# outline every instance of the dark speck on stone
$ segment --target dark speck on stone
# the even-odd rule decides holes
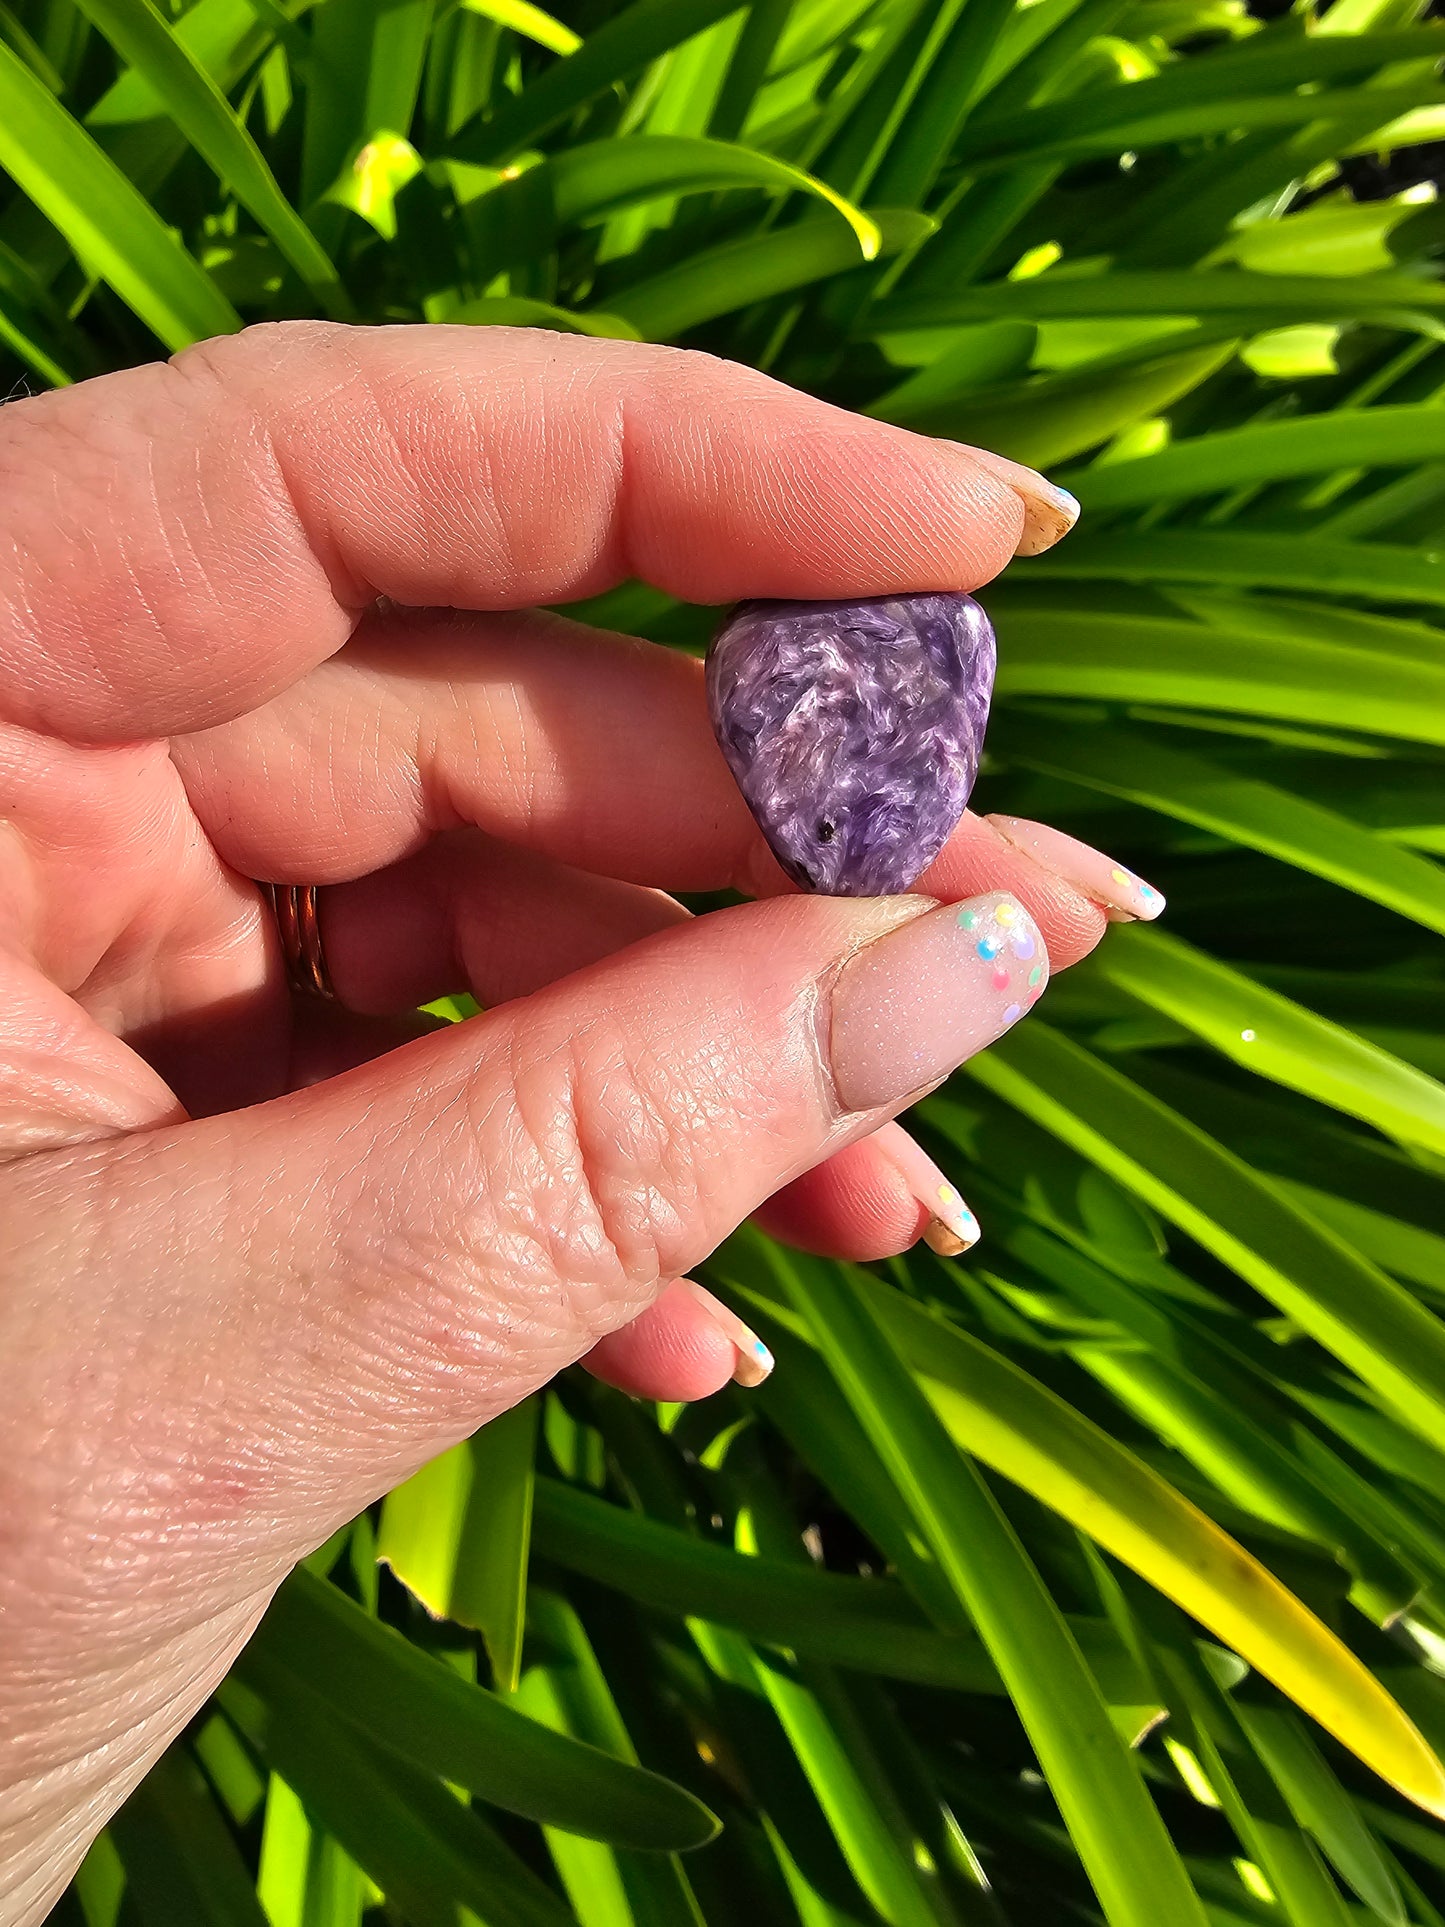
[[[708,710],[723,753],[778,862],[807,891],[846,897],[906,892],[940,852],[963,813],[975,780],[988,717],[996,660],[995,633],[982,607],[968,594],[929,593],[873,599],[816,603],[746,601],[730,615],[712,643],[707,666]]]

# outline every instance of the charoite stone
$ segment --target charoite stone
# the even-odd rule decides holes
[[[938,854],[963,813],[976,776],[988,715],[996,660],[995,633],[983,609],[967,594],[930,593],[838,602],[750,601],[734,610],[712,643],[706,670],[709,711],[723,754],[783,870],[806,890],[849,897],[906,892]]]

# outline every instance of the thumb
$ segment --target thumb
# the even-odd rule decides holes
[[[165,1578],[205,1589],[227,1563],[281,1569],[428,1457],[516,1401],[630,1319],[783,1184],[890,1116],[1017,1020],[1047,980],[1043,938],[1014,899],[997,893],[945,908],[916,897],[865,902],[798,897],[745,905],[677,926],[571,977],[309,1089],[249,1110],[26,1160],[5,1174],[12,1257],[47,1274],[32,1294],[23,1413],[10,1401],[11,1463],[25,1441],[65,1431],[78,1483],[49,1513],[85,1533],[99,1516],[123,1534],[169,1518],[208,1528],[173,1533]],[[102,1383],[104,1401],[77,1393]]]
[[[0,1893],[38,1922],[101,1822],[220,1678],[290,1564],[416,1466],[537,1386],[648,1304],[774,1190],[890,1115],[1019,1018],[1047,976],[1042,938],[1014,899],[996,894],[947,908],[922,900],[773,899],[686,923],[542,991],[304,1091],[250,1110],[75,1149],[38,1152],[0,1169],[0,1222],[5,1223],[0,1351],[14,1366],[0,1413],[0,1463],[7,1467],[6,1568],[25,1577],[0,1596],[0,1721],[25,1736],[0,1815]]]

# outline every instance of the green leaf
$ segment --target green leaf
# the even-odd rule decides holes
[[[608,339],[636,340],[640,338],[636,329],[617,315],[600,312],[582,313],[557,307],[549,303],[518,296],[482,297],[466,303],[447,316],[451,322],[477,326],[531,326],[555,329],[562,332]]]
[[[604,1674],[576,1612],[564,1598],[542,1590],[533,1590],[529,1613],[535,1635],[547,1656],[529,1667],[518,1692],[518,1702],[529,1714],[555,1730],[636,1763],[636,1753]],[[583,1927],[630,1927],[640,1918],[650,1927],[706,1927],[679,1858],[619,1849],[549,1828],[547,1841],[564,1887]]]
[[[1066,1518],[1187,1610],[1397,1787],[1436,1812],[1445,1800],[1445,1771],[1369,1672],[1305,1606],[1222,1529],[1117,1441],[998,1352],[963,1330],[894,1293],[882,1293],[874,1306],[957,1442]],[[745,1267],[749,1294],[781,1263],[773,1248],[766,1247],[764,1269]],[[946,1134],[949,1111],[935,1099],[928,1108]],[[995,1064],[997,1048],[975,1063],[975,1076]],[[732,1244],[748,1250],[752,1236],[741,1234]],[[794,1258],[787,1276],[810,1263]]]
[[[649,200],[748,186],[780,192],[801,192],[822,200],[840,214],[855,236],[853,259],[871,260],[879,253],[880,237],[877,223],[829,187],[794,166],[748,147],[708,139],[666,135],[647,135],[585,144],[565,151],[492,191],[499,195],[547,195],[553,220],[560,226],[598,221],[624,208],[645,204]],[[452,147],[458,158],[466,158],[458,146]]]
[[[631,323],[645,339],[670,340],[706,321],[846,271],[858,262],[858,244],[832,220],[813,219],[699,253],[685,263],[607,295],[606,308]],[[864,210],[879,232],[878,259],[884,259],[916,244],[934,229],[931,217],[912,211]]]
[[[583,44],[580,36],[530,0],[460,0],[460,4],[468,10],[511,30],[560,55],[571,55]]]
[[[1271,326],[1287,321],[1328,321],[1421,314],[1435,315],[1445,308],[1445,289],[1437,282],[1399,273],[1336,277],[1266,274],[1240,269],[1218,268],[1187,272],[1054,272],[927,293],[902,292],[869,311],[868,333],[953,326],[965,321],[1002,318],[1039,320],[1088,317],[1167,316],[1180,321],[1217,315],[1242,325]]]
[[[1060,159],[1192,141],[1208,136],[1259,129],[1308,126],[1330,120],[1361,119],[1358,141],[1362,150],[1398,116],[1445,103],[1445,93],[1420,86],[1342,88],[1302,95],[1286,92],[1211,96],[1203,89],[1181,103],[1165,105],[1157,89],[1171,75],[1138,81],[1077,104],[1055,103],[1014,117],[997,128],[981,122],[966,130],[954,157],[978,173],[1048,157]]]
[[[1379,1623],[1404,1611],[1419,1592],[1420,1570],[1399,1558],[1392,1534],[1386,1545],[1373,1517],[1360,1521],[1340,1499],[1326,1478],[1289,1448],[1289,1432],[1267,1389],[1251,1379],[1197,1323],[1179,1319],[1174,1356],[1158,1356],[1106,1342],[1075,1345],[1073,1354],[1117,1399],[1119,1404],[1183,1455],[1228,1499],[1272,1524],[1314,1541],[1333,1558],[1339,1557],[1352,1573],[1351,1601]]]
[[[50,387],[68,386],[72,378],[58,357],[49,330],[31,313],[11,300],[10,291],[0,285],[0,342],[14,354]]]
[[[1412,58],[1438,63],[1445,55],[1445,33],[1431,24],[1399,32],[1309,37],[1286,30],[1267,33],[1243,45],[1209,53],[1123,85],[1086,90],[1073,100],[1052,102],[1024,113],[980,113],[962,144],[961,157],[1035,149],[1045,141],[1069,141],[1104,133],[1123,147],[1130,145],[1125,130],[1141,121],[1186,115],[1208,106],[1229,106],[1272,97],[1278,103],[1289,103],[1293,89],[1312,81],[1354,78]],[[1318,119],[1334,109],[1332,95],[1312,95]],[[1417,102],[1428,89],[1424,85],[1416,91]],[[1382,96],[1395,91],[1382,86]]]
[[[86,14],[132,68],[144,77],[161,105],[191,143],[275,243],[327,313],[338,317],[350,309],[332,261],[286,198],[256,142],[203,65],[174,33],[151,0],[76,0]]]
[[[1299,1829],[1273,1781],[1243,1737],[1236,1708],[1211,1678],[1179,1628],[1170,1641],[1156,1640],[1155,1657],[1162,1675],[1168,1680],[1182,1734],[1186,1733],[1214,1796],[1238,1836],[1251,1862],[1261,1871],[1282,1917],[1296,1927],[1348,1927],[1349,1915],[1312,1842]]]
[[[1020,764],[1155,810],[1311,872],[1445,935],[1445,876],[1437,865],[1387,841],[1340,814],[1234,766],[1176,748],[1143,729],[1117,722],[1104,738],[1095,730],[1011,714],[993,740]]]
[[[996,394],[971,395],[913,416],[908,425],[988,448],[1035,467],[1049,467],[1100,444],[1142,419],[1153,416],[1190,392],[1234,356],[1236,343],[1212,341],[1182,353],[1146,353],[1121,366],[1091,366],[1013,385]]]
[[[53,94],[60,95],[65,91],[65,82],[44,51],[6,0],[0,0],[0,35],[34,72]]]
[[[70,1892],[78,1901],[83,1927],[116,1927],[125,1896],[126,1876],[115,1845],[111,1829],[107,1827],[96,1837],[77,1870]]]
[[[714,139],[733,141],[741,136],[779,42],[794,8],[793,0],[756,0],[748,9],[714,102],[706,131]]]
[[[69,115],[9,47],[0,42],[0,165],[63,235],[88,272],[107,282],[169,349],[177,350],[195,341],[237,329],[241,320],[204,272],[89,135]]]
[[[610,1505],[578,1489],[544,1477],[537,1486],[536,1549],[564,1569],[581,1572],[648,1607],[729,1626],[765,1643],[837,1666],[969,1692],[996,1693],[1004,1691],[993,1661],[976,1637],[935,1633],[901,1589],[885,1582],[857,1580],[760,1556],[745,1556]],[[1071,1619],[1071,1631],[1115,1704],[1143,1707],[1149,1691],[1102,1621]]]
[[[111,1822],[111,1832],[124,1867],[130,1903],[143,1927],[167,1927],[183,1921],[198,1927],[267,1927],[242,1857],[199,1770],[180,1742],[161,1758]]]
[[[667,1780],[550,1732],[483,1689],[470,1685],[389,1628],[369,1618],[334,1588],[299,1569],[286,1581],[239,1664],[242,1677],[278,1703],[313,1702],[329,1717],[362,1726],[403,1757],[472,1790],[505,1810],[616,1844],[671,1851],[697,1846],[713,1836],[717,1823],[702,1804]]]
[[[269,1778],[256,1884],[257,1897],[271,1927],[307,1927],[305,1917],[313,1832],[300,1799],[288,1785],[274,1773]]]
[[[403,139],[411,128],[433,16],[433,0],[329,0],[316,11],[312,28],[313,48],[309,64],[301,171],[301,200],[306,207],[320,200],[342,172],[346,163],[380,132],[390,130]]]
[[[575,1917],[482,1818],[437,1779],[378,1748],[368,1748],[355,1728],[329,1714],[310,1692],[258,1699],[232,1675],[219,1695],[229,1715],[299,1797],[309,1817],[333,1836],[413,1927],[465,1927],[460,1908],[472,1908],[489,1927],[576,1927]]]
[[[1239,1721],[1279,1787],[1298,1823],[1313,1835],[1341,1877],[1368,1908],[1393,1927],[1407,1927],[1407,1918],[1400,1892],[1386,1858],[1364,1822],[1359,1805],[1347,1794],[1299,1719],[1287,1708],[1244,1696],[1235,1702]]]
[[[301,1800],[282,1778],[272,1773],[267,1794],[256,1891],[271,1927],[361,1927],[370,1892],[380,1898],[361,1867],[330,1834],[312,1826]],[[229,1723],[217,1715],[217,1722],[234,1735]]]
[[[1156,454],[1077,471],[1061,478],[1089,508],[1134,506],[1340,468],[1383,466],[1396,467],[1445,456],[1445,412],[1420,407],[1392,406],[1251,425],[1178,441]]]
[[[470,121],[449,148],[460,158],[501,162],[548,131],[578,107],[739,8],[740,0],[637,0],[592,33],[578,50],[536,78],[521,94],[507,100],[490,119]]]
[[[1036,1019],[968,1068],[972,1076],[1068,1143],[1208,1249],[1349,1366],[1434,1442],[1445,1440],[1445,1326],[1360,1255],[1285,1201],[1264,1178],[1146,1091]]]
[[[1232,529],[1228,531],[1152,529],[1145,533],[1121,529],[1082,533],[1046,555],[1031,559],[1018,570],[1020,580],[1038,577],[1077,580],[1191,581],[1251,588],[1290,588],[1391,603],[1415,602],[1445,607],[1445,564],[1438,555],[1415,548]]]
[[[870,416],[903,425],[925,418],[929,410],[975,390],[1022,374],[1028,368],[1038,341],[1038,330],[1031,322],[1003,320],[948,331],[938,352],[924,355],[916,371],[861,412]],[[881,344],[890,351],[906,336]]]
[[[899,120],[877,169],[870,175],[868,192],[887,204],[912,205],[923,201],[948,162],[959,131],[986,86],[989,60],[1001,38],[1018,15],[1012,0],[967,0],[951,24],[941,47],[924,49],[922,83]]]
[[[1375,1125],[1385,1134],[1445,1155],[1445,1088],[1388,1053],[1162,931],[1139,925],[1121,929],[1091,963],[1090,970],[1154,1009],[1163,1012],[1240,1065]]]
[[[838,1272],[816,1267],[785,1269],[792,1293],[871,1441],[900,1487],[926,1540],[999,1667],[1111,1927],[1166,1927],[1166,1923],[1203,1921],[1201,1908],[1164,1827],[1113,1728],[1101,1695],[1056,1606],[979,1475],[947,1435],[859,1291]]]
[[[410,142],[388,129],[379,128],[359,147],[322,198],[327,202],[350,209],[388,240],[395,240],[398,229],[396,199],[401,190],[422,172],[422,159]]]
[[[171,32],[189,56],[224,94],[239,84],[269,39],[259,26],[254,7],[245,0],[198,0],[171,25]],[[166,113],[161,99],[146,76],[132,68],[121,71],[85,116],[87,127],[98,132],[126,127],[139,131],[139,140],[153,153],[169,131],[153,124]],[[306,41],[293,26],[289,35],[292,47],[304,52]],[[171,153],[184,151],[181,143]]]
[[[1250,610],[1241,607],[1228,627],[1173,620],[1116,609],[1029,601],[1004,587],[992,593],[989,603],[1001,636],[999,690],[1004,696],[1063,696],[1241,713],[1286,721],[1370,731],[1411,741],[1445,744],[1445,656],[1438,665],[1341,645],[1252,632]]]
[[[473,1437],[435,1459],[386,1497],[382,1512],[376,1553],[433,1616],[452,1620],[483,1633],[499,1690],[513,1692],[520,1674],[533,1498],[533,1466],[539,1403],[534,1397],[496,1418]]]
[[[266,1792],[266,1779],[228,1721],[218,1712],[212,1712],[200,1725],[191,1738],[192,1749],[227,1814],[239,1826],[246,1826],[262,1806]]]
[[[935,1870],[918,1852],[898,1796],[843,1695],[831,1691],[828,1676],[796,1671],[754,1654],[737,1637],[701,1625],[692,1629],[700,1647],[720,1674],[767,1699],[824,1818],[869,1914],[902,1927],[953,1927],[955,1917],[938,1889]],[[778,1803],[775,1825],[787,1833],[795,1829],[795,1813]],[[858,1917],[858,1908],[850,1906],[836,1918],[851,1925]]]

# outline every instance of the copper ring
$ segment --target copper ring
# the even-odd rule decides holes
[[[317,909],[319,891],[316,885],[286,885],[264,884],[263,888],[271,905],[280,937],[288,982],[298,991],[327,1000],[335,1000],[335,995],[320,933]]]

